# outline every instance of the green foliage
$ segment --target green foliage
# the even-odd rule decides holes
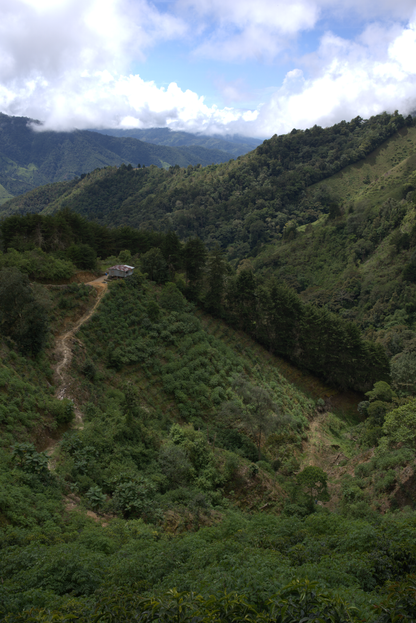
[[[123,261],[116,256],[119,252],[124,257],[131,257],[125,254],[145,254],[153,248],[165,246],[171,235],[148,231],[138,231],[126,226],[115,228],[109,228],[87,220],[66,207],[54,215],[27,214],[23,216],[12,216],[3,220],[0,225],[5,254],[0,254],[0,266],[15,266],[33,278],[51,281],[70,278],[74,271],[74,264],[68,260],[68,253],[79,267],[88,269],[95,268],[96,256],[104,257],[113,256],[112,263]]]
[[[27,359],[11,351],[7,357],[4,349],[0,368],[0,438],[2,447],[9,447],[16,442],[26,442],[35,431],[46,432],[50,429],[54,429],[59,418],[63,413],[63,406],[66,401],[59,401],[52,396],[51,388],[48,384],[50,380],[49,369],[45,362],[44,355],[40,354],[36,359]]]
[[[53,412],[54,417],[58,424],[67,424],[71,422],[74,418],[74,405],[72,400],[65,399],[55,402]]]
[[[383,432],[386,442],[395,444],[402,443],[408,445],[413,446],[416,438],[416,401],[414,400],[391,411],[386,415],[383,427]]]
[[[204,243],[198,238],[191,238],[186,243],[183,250],[183,257],[187,280],[188,280],[188,297],[192,299],[197,299],[202,285],[203,270],[204,270],[207,252]]]
[[[142,162],[144,166],[155,165],[159,167],[178,164],[183,167],[190,165],[207,165],[213,162],[225,162],[232,156],[219,148],[208,148],[201,146],[175,146],[149,143],[130,138],[105,135],[97,132],[79,131],[72,132],[68,140],[68,132],[36,132],[29,126],[40,122],[28,120],[24,117],[10,117],[1,113],[2,135],[0,183],[12,195],[22,194],[38,186],[69,179],[75,176],[81,176],[71,182],[61,183],[60,193],[64,193],[76,186],[84,186],[89,177],[96,175],[99,167],[113,167],[117,164],[122,175],[134,174],[131,162]],[[43,199],[43,205],[47,204],[54,195],[50,190]],[[245,153],[251,148],[247,147],[241,153]],[[36,193],[35,197],[40,202]]]
[[[366,393],[366,395],[369,399],[370,402],[377,401],[387,402],[390,403],[395,395],[390,386],[386,382],[382,381],[379,381],[374,384],[373,390]]]
[[[94,381],[96,377],[97,371],[92,361],[88,360],[87,360],[84,365],[82,369],[82,373],[92,382]]]
[[[154,484],[148,479],[142,476],[138,475],[132,478],[127,475],[122,474],[113,481],[114,486],[113,501],[114,507],[122,512],[124,517],[140,516],[150,514],[152,510],[152,503],[156,488]]]
[[[254,386],[243,376],[238,376],[234,382],[234,388],[239,399],[239,402],[229,402],[224,404],[223,409],[223,414],[239,418],[244,426],[248,429],[256,444],[258,455],[258,460],[260,460],[262,439],[266,436],[274,429],[281,425],[280,414],[269,393],[263,388]]]
[[[87,244],[72,244],[67,250],[67,255],[70,260],[78,267],[76,268],[94,270],[96,269],[97,257],[95,250]]]
[[[30,443],[16,443],[12,448],[12,456],[17,466],[26,472],[35,474],[39,476],[45,476],[48,472],[48,456],[44,453],[38,453],[35,449],[34,445]]]
[[[169,311],[181,312],[185,310],[186,306],[186,300],[180,291],[174,283],[167,283],[163,289],[159,297],[159,301],[161,306],[165,309]]]
[[[241,270],[227,287],[225,307],[229,320],[257,340],[271,351],[288,358],[300,368],[306,368],[332,385],[354,388],[362,391],[372,386],[375,381],[382,379],[389,379],[389,364],[384,348],[379,344],[361,339],[358,327],[323,308],[303,304],[294,291],[273,279],[257,285],[255,275],[249,270]]]
[[[223,299],[225,291],[225,279],[227,271],[224,255],[218,244],[210,254],[209,253],[207,264],[207,289],[204,298],[204,304],[208,312],[218,316],[221,313],[223,304]]]
[[[309,497],[309,503],[311,508],[313,508],[314,500],[329,501],[329,496],[327,488],[327,483],[328,477],[325,471],[318,467],[314,466],[307,466],[302,471],[297,474],[296,479],[298,484],[305,492]]]
[[[159,453],[158,460],[161,470],[167,480],[167,487],[171,488],[175,488],[189,483],[194,475],[195,472],[189,459],[186,449],[180,446],[172,444],[163,445]]]
[[[92,486],[86,493],[85,495],[88,500],[90,504],[94,509],[102,507],[106,500],[106,496],[102,492],[101,488],[97,486]]]
[[[238,454],[252,462],[255,462],[258,458],[258,452],[254,443],[244,434],[240,431],[231,428],[229,429],[220,429],[216,435],[216,441],[221,447]]]
[[[10,268],[14,267],[32,279],[47,282],[69,279],[74,274],[74,265],[69,261],[55,257],[46,253],[39,248],[19,251],[13,248],[9,248],[7,253],[0,253],[0,268]]]
[[[1,333],[13,339],[22,352],[36,355],[41,351],[47,338],[48,328],[47,308],[49,299],[44,300],[41,291],[32,288],[27,277],[14,268],[0,270],[0,329]]]
[[[391,370],[392,382],[399,392],[408,392],[415,395],[416,385],[416,353],[412,352],[401,352],[393,357],[391,361]]]
[[[247,620],[284,623],[321,620],[343,622],[374,621],[375,605],[377,616],[394,614],[412,615],[414,604],[414,578],[407,575],[415,570],[413,527],[414,519],[410,514],[383,518],[373,524],[367,520],[348,520],[338,515],[316,513],[305,518],[255,516],[248,518],[231,512],[222,524],[175,538],[166,538],[140,521],[116,522],[106,530],[73,519],[68,527],[78,535],[75,544],[73,532],[64,532],[56,525],[51,532],[43,528],[43,539],[33,541],[25,531],[19,531],[19,555],[9,536],[4,542],[2,562],[2,601],[7,605],[8,621],[40,620],[68,620],[73,617],[83,622],[99,619],[119,621],[140,620],[178,620],[189,621]],[[63,544],[50,537],[53,533],[65,540]],[[407,534],[405,542],[400,542],[398,532]],[[32,612],[18,612],[32,607]],[[190,593],[189,582],[195,592]]]
[[[168,267],[161,250],[158,248],[153,248],[141,256],[140,263],[142,272],[146,274],[150,280],[160,284],[165,282],[168,277]]]
[[[395,623],[401,621],[408,621],[413,623],[415,619],[416,583],[414,573],[401,581],[389,582],[386,588],[386,594],[383,602],[376,605],[377,619],[377,623]]]

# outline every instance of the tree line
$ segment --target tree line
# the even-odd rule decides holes
[[[326,308],[303,303],[295,292],[282,281],[258,279],[251,270],[244,269],[235,274],[217,245],[210,252],[199,238],[191,238],[183,244],[174,232],[163,233],[146,231],[125,227],[111,229],[89,221],[66,209],[52,216],[31,215],[9,217],[0,224],[4,251],[14,248],[22,250],[36,246],[56,256],[65,255],[81,268],[94,268],[97,253],[103,257],[118,254],[122,258],[125,251],[138,256],[141,269],[153,282],[162,283],[175,280],[175,275],[183,271],[186,279],[181,288],[188,299],[204,307],[208,312],[221,317],[233,326],[244,331],[272,352],[315,374],[331,384],[363,391],[370,389],[376,380],[389,380],[389,363],[384,349],[381,345],[361,339],[359,328]]]

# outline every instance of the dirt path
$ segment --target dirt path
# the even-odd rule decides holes
[[[83,316],[79,319],[71,329],[63,334],[56,337],[56,344],[55,353],[57,361],[54,367],[54,375],[57,388],[54,396],[60,400],[66,398],[72,400],[74,404],[75,419],[74,428],[83,429],[83,416],[74,399],[69,393],[68,389],[69,385],[68,371],[72,358],[72,352],[71,343],[76,339],[75,335],[84,323],[93,315],[107,290],[106,277],[101,277],[86,284],[94,287],[97,291],[97,298],[92,308]],[[50,457],[49,468],[53,469],[55,463],[54,458],[55,450],[60,440],[54,440],[49,444],[45,450]]]

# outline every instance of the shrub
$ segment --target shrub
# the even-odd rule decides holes
[[[269,462],[262,460],[258,461],[257,462],[257,466],[264,471],[272,475],[274,475],[274,471],[272,466]]]
[[[414,445],[416,437],[416,400],[413,400],[408,403],[392,411],[385,416],[385,420],[383,426],[383,432],[390,443],[402,443]]]
[[[74,405],[72,400],[64,399],[60,401],[55,400],[51,405],[50,408],[53,415],[58,424],[65,424],[69,423],[73,420],[74,416]]]
[[[25,472],[42,476],[48,475],[48,455],[44,452],[38,453],[32,443],[16,443],[12,448],[12,456],[18,467],[20,467]]]
[[[188,458],[185,449],[180,446],[172,444],[162,446],[162,447],[159,453],[158,460],[162,473],[166,476],[170,487],[178,487],[189,482],[193,473],[192,465]]]
[[[84,364],[81,371],[92,383],[95,380],[97,371],[93,363],[89,360],[87,360]]]
[[[164,287],[159,298],[160,305],[165,309],[170,311],[181,312],[186,308],[187,302],[185,298],[177,287],[174,283],[167,283]]]
[[[92,508],[97,508],[102,507],[106,500],[106,496],[102,493],[102,489],[97,486],[92,486],[85,494]]]
[[[239,466],[239,462],[238,458],[235,454],[230,452],[231,453],[227,453],[226,459],[224,467],[224,477],[226,481],[232,481],[237,474]]]
[[[390,468],[384,476],[378,479],[375,485],[376,490],[381,491],[387,491],[393,488],[395,484],[396,480],[396,474],[394,470]]]
[[[152,501],[156,492],[156,486],[147,478],[138,474],[132,477],[122,474],[113,481],[115,485],[113,496],[113,503],[116,509],[120,510],[126,518],[134,515],[143,515],[150,512]]]

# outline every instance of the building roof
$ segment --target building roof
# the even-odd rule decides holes
[[[127,272],[130,270],[134,269],[134,267],[133,266],[123,265],[116,265],[109,268],[107,269],[110,270],[117,270],[123,272]]]

